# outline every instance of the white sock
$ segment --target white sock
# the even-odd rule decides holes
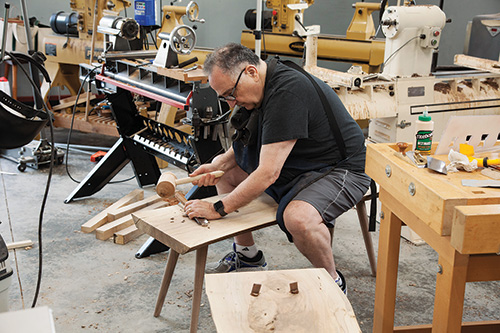
[[[242,254],[248,258],[252,258],[256,256],[258,252],[258,250],[255,244],[251,246],[243,246],[236,244],[235,245],[236,252],[238,252]]]

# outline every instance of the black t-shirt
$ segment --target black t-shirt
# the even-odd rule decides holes
[[[346,146],[347,160],[343,161],[339,149],[318,94],[311,82],[301,73],[283,64],[278,62],[271,74],[268,69],[263,102],[258,110],[261,114],[261,140],[262,145],[296,139],[297,141],[286,161],[277,183],[289,181],[305,171],[332,165],[354,171],[364,172],[365,156],[364,136],[360,128],[345,108],[333,89],[319,79],[315,78],[330,103]],[[238,154],[236,148],[234,153]]]

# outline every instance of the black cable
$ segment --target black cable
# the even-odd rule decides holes
[[[42,239],[42,234],[43,216],[47,200],[51,182],[53,171],[53,167],[55,159],[55,147],[53,127],[52,120],[50,116],[50,112],[40,92],[37,84],[33,80],[26,70],[14,55],[9,52],[5,53],[15,62],[18,67],[22,69],[28,80],[34,89],[33,90],[37,96],[42,102],[44,110],[49,116],[49,123],[51,143],[52,148],[51,152],[50,167],[45,190],[40,210],[39,218],[38,231],[39,253],[39,267],[36,287],[33,302],[31,307],[34,308],[36,305],[40,289],[42,273],[43,262]],[[48,81],[49,85],[52,83]]]
[[[79,88],[73,108],[72,116],[69,130],[68,135],[66,149],[66,158],[65,169],[68,176],[72,181],[79,184],[81,181],[74,179],[71,175],[69,171],[68,165],[69,153],[69,148],[71,137],[72,132],[74,124],[74,120],[76,113],[77,102],[79,99],[82,89],[90,75],[96,71],[101,66],[96,66],[91,70],[89,71],[83,80]]]
[[[70,127],[68,134],[66,149],[66,161],[65,166],[66,172],[69,178],[75,183],[79,184],[82,182],[77,180],[72,177],[69,171],[68,164],[71,137],[74,124],[74,120],[76,113],[77,102],[74,103]],[[76,101],[78,101],[81,93],[82,89],[90,75],[102,66],[96,66],[91,70],[89,71],[83,80],[77,92]],[[121,180],[109,182],[109,184],[114,184],[126,182],[131,180],[135,178],[133,175],[132,177]]]
[[[401,50],[401,49],[412,41],[418,38],[422,38],[421,37],[420,35],[416,36],[415,36],[406,42],[402,45],[389,56],[384,62],[381,66],[385,66],[394,55]]]

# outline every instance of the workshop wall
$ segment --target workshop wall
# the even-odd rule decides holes
[[[239,42],[241,30],[246,28],[244,24],[244,15],[248,8],[256,8],[256,0],[197,0],[200,10],[200,17],[206,20],[205,24],[197,24],[198,46],[216,47],[230,41]],[[445,26],[441,40],[438,65],[451,65],[455,54],[463,53],[467,22],[472,20],[475,15],[500,13],[500,0],[444,0],[444,9],[446,16],[453,21]],[[304,21],[306,25],[320,24],[322,33],[344,35],[351,21],[354,11],[352,5],[356,0],[316,0],[312,6],[305,11]],[[48,25],[51,15],[59,11],[70,11],[69,0],[60,0],[52,2],[41,0],[28,0],[28,13],[30,17],[34,16],[41,22]],[[21,15],[20,1],[11,1],[11,17]],[[440,0],[417,0],[416,4],[426,4],[439,5]],[[156,0],[158,9],[171,2]],[[175,1],[175,5],[184,6],[188,4],[188,0]],[[133,6],[128,8],[125,16],[133,17]],[[318,65],[336,68],[330,63],[322,62]],[[378,11],[374,15],[375,24],[378,25]],[[5,0],[0,0],[2,11],[2,18]],[[389,4],[393,5],[398,2],[395,0],[389,0]],[[381,30],[377,37],[384,38]]]

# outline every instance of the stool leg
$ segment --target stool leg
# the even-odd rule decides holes
[[[174,271],[179,255],[180,254],[170,248],[170,251],[167,263],[159,292],[154,313],[154,317],[158,317],[160,315],[165,299]]]
[[[356,204],[356,209],[358,216],[359,221],[365,244],[372,272],[372,276],[376,277],[376,265],[377,265],[372,241],[371,236],[368,230],[369,226],[369,222],[368,221],[366,208],[364,200]]]
[[[200,309],[202,293],[206,262],[207,260],[207,256],[208,246],[200,247],[196,252],[196,263],[195,272],[194,287],[192,305],[192,310],[190,332],[193,333],[197,332],[197,329],[199,318]]]

